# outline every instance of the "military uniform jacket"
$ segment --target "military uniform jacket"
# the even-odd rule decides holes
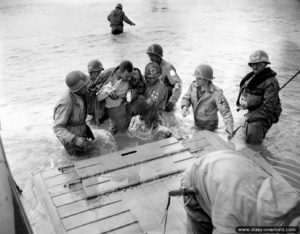
[[[146,87],[144,95],[149,101],[152,104],[159,110],[164,110],[166,104],[167,98],[167,90],[163,83],[159,80],[152,86],[150,86],[146,84]]]
[[[197,87],[197,83],[195,80],[190,86],[188,90],[182,99],[181,107],[183,108],[185,106],[190,107],[192,104],[194,114],[195,124],[200,127],[209,130],[213,130],[217,128],[218,122],[218,117],[217,112],[220,111],[224,121],[226,127],[229,132],[232,132],[233,128],[233,119],[228,102],[223,94],[223,91],[211,83],[206,91],[201,90],[201,88]]]
[[[162,70],[161,80],[166,86],[168,90],[168,100],[166,101],[169,101],[175,104],[176,104],[179,99],[180,96],[182,91],[182,82],[175,69],[173,65],[162,59],[160,66]]]
[[[104,116],[105,112],[105,101],[97,101],[97,98],[96,93],[101,89],[105,82],[114,70],[116,68],[111,68],[103,71],[91,85],[90,88],[90,89],[94,90],[92,91],[87,95],[88,109],[88,114],[94,116],[95,121],[96,125],[100,125],[100,124],[99,120]]]
[[[248,105],[248,122],[261,121],[265,121],[270,123],[270,124],[278,122],[280,115],[282,111],[281,104],[279,96],[279,84],[277,79],[276,74],[271,68],[267,67],[260,73],[256,75],[252,72],[248,73],[242,80],[240,84],[240,90],[238,98],[236,104],[240,107],[240,99],[243,95],[244,100]]]
[[[119,9],[115,9],[113,10],[112,10],[110,14],[109,14],[107,18],[110,22],[110,26],[112,27],[119,26],[124,26],[123,21],[131,25],[134,23],[125,15],[124,11],[123,11]]]
[[[63,145],[68,144],[72,144],[76,137],[93,138],[90,134],[91,134],[91,130],[86,124],[85,119],[86,121],[87,111],[86,104],[83,98],[69,91],[67,91],[60,101],[56,104],[54,111],[54,122],[53,129],[56,135],[60,141]]]

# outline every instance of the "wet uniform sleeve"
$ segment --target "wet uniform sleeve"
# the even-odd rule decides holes
[[[275,80],[269,84],[267,85],[263,98],[263,102],[261,106],[256,110],[255,109],[255,114],[248,119],[248,122],[253,122],[263,118],[269,118],[271,113],[271,111],[275,109],[277,104],[277,99],[279,91],[279,83]]]
[[[54,122],[53,129],[57,137],[63,144],[66,143],[70,143],[74,140],[76,136],[72,133],[68,131],[66,127],[71,111],[71,106],[67,106],[67,105],[62,104],[58,106],[57,106],[54,111]]]
[[[131,25],[135,24],[126,16],[124,12],[123,13],[123,18],[124,22],[125,22],[130,25]]]
[[[110,21],[111,13],[107,16],[107,20]]]
[[[185,106],[189,108],[191,105],[191,97],[192,87],[192,83],[189,88],[183,97],[181,103],[181,108],[183,108]]]
[[[226,130],[230,132],[231,134],[233,131],[233,117],[231,112],[230,107],[224,95],[222,90],[218,90],[217,92],[216,99],[216,104],[218,109],[222,116],[224,123],[226,127]]]
[[[108,71],[103,71],[96,80],[95,79],[94,85],[97,86],[98,89],[100,89],[107,80],[111,74],[113,72],[110,70]]]
[[[182,82],[175,69],[171,67],[168,72],[167,75],[167,77],[171,85],[175,85],[174,86],[172,90],[172,94],[169,100],[171,102],[175,104],[176,104],[180,97],[182,90]]]

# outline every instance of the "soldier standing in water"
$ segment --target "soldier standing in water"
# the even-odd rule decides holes
[[[249,111],[246,115],[246,142],[252,144],[258,144],[262,142],[266,135],[266,134],[273,124],[278,122],[282,110],[279,95],[279,83],[276,77],[276,72],[269,67],[268,66],[270,63],[268,55],[264,50],[257,50],[250,55],[250,59],[248,65],[252,68],[252,72],[248,73],[240,82],[240,90],[237,101],[237,105],[239,109],[246,109]]]
[[[73,71],[67,74],[65,81],[69,89],[57,104],[54,110],[54,122],[53,129],[56,135],[59,140],[64,146],[67,151],[70,155],[76,155],[89,145],[91,140],[94,140],[95,138],[90,128],[86,123],[87,111],[87,101],[86,96],[88,92],[88,88],[90,83],[89,77],[83,73],[79,71]]]
[[[218,117],[217,112],[219,111],[223,118],[226,127],[226,131],[230,137],[233,132],[233,119],[231,111],[228,103],[224,95],[222,90],[217,87],[212,83],[213,78],[213,70],[210,65],[204,64],[200,64],[196,69],[194,73],[196,79],[190,86],[188,90],[184,96],[183,96],[181,105],[183,118],[187,116],[189,107],[192,105],[194,116],[195,124],[199,129],[213,131],[218,127]]]
[[[128,112],[126,102],[126,98],[127,92],[130,88],[129,82],[134,73],[133,64],[129,61],[122,61],[118,67],[112,68],[105,72],[110,72],[109,76],[106,80],[103,86],[97,94],[97,101],[99,102],[105,100],[105,106],[107,110],[109,118],[112,120],[113,124],[112,131],[113,133],[126,131],[130,122],[131,115]]]
[[[123,28],[124,26],[123,21],[132,26],[135,26],[135,22],[134,24],[125,14],[123,10],[122,4],[118,3],[115,8],[115,9],[111,11],[107,18],[109,22],[110,20],[111,33],[115,35],[123,33]]]
[[[173,111],[174,108],[181,94],[182,86],[182,82],[180,78],[177,74],[175,69],[174,66],[162,58],[163,56],[163,51],[162,47],[158,44],[154,44],[149,46],[146,53],[147,53],[151,61],[157,63],[161,67],[162,75],[159,77],[162,82],[167,88],[168,92],[168,96],[165,108],[165,111],[169,112]]]

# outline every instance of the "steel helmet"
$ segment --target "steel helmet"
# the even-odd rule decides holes
[[[103,66],[101,62],[99,60],[95,59],[96,60],[91,60],[88,64],[88,70],[89,74],[91,72],[97,71],[101,71],[104,70]]]
[[[146,52],[148,54],[152,54],[156,55],[160,57],[163,57],[163,51],[162,47],[158,44],[153,44],[149,46]]]
[[[161,74],[161,68],[158,64],[154,62],[151,62],[147,64],[145,68],[145,77],[159,77]]]
[[[67,86],[68,86],[70,91],[72,92],[76,92],[83,88],[89,81],[88,75],[87,77],[83,72],[79,71],[73,71],[69,73],[68,73],[65,79]]]
[[[122,4],[118,3],[115,8],[120,8],[118,9],[122,10]]]
[[[265,51],[261,50],[256,50],[258,51],[254,51],[250,56],[248,64],[249,66],[254,63],[264,62],[268,64],[270,64],[269,58],[268,54]]]
[[[194,72],[194,76],[198,78],[207,79],[205,80],[210,80],[214,79],[213,75],[213,71],[212,67],[206,64],[200,64],[200,66],[199,64]]]

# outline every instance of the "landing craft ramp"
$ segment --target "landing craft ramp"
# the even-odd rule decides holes
[[[56,168],[37,173],[34,177],[34,181],[49,219],[49,233],[66,233],[70,234],[81,233],[87,234],[102,233],[130,234],[137,233],[162,233],[163,229],[161,222],[166,205],[169,191],[180,188],[180,173],[197,158],[206,153],[218,150],[230,149],[229,145],[212,132],[202,131],[195,134],[189,139],[179,141],[173,137],[166,139],[89,159],[83,160],[63,168]],[[167,233],[180,234],[185,233],[185,213],[181,197],[173,198],[169,211]],[[276,173],[272,167],[259,157],[251,156],[254,161],[267,167],[270,173]]]

